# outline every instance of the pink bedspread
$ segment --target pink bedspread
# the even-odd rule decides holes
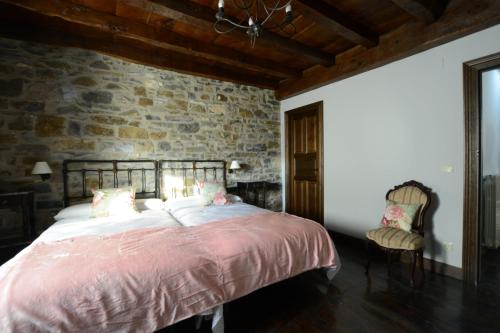
[[[0,332],[113,332],[146,332],[162,328],[273,283],[315,268],[333,266],[336,261],[334,250],[326,230],[317,223],[284,213],[270,213],[231,219],[195,227],[159,228],[136,230],[104,237],[85,236],[52,243],[37,243],[5,274],[0,275]]]

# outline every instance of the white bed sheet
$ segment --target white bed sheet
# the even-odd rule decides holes
[[[40,235],[35,242],[51,242],[79,236],[92,235],[110,235],[136,229],[159,227],[181,227],[182,225],[178,222],[167,211],[153,210],[146,210],[126,218],[122,216],[118,217],[114,216],[97,218],[71,219],[63,219],[56,222]]]
[[[170,213],[165,211],[149,210],[145,210],[129,218],[119,217],[110,217],[78,219],[73,218],[69,219],[63,219],[56,222],[43,232],[39,237],[35,239],[31,245],[21,251],[15,256],[4,264],[0,266],[0,278],[24,255],[29,251],[32,245],[41,242],[53,242],[75,237],[87,235],[110,235],[136,229],[160,227],[183,227]]]
[[[251,205],[239,202],[228,205],[217,205],[203,206],[193,201],[193,204],[169,211],[183,226],[195,226],[231,218],[271,212],[268,210]]]

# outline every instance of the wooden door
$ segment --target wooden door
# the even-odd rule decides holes
[[[308,218],[323,224],[323,109],[323,103],[319,102],[286,112],[285,117],[286,161],[287,178],[286,193],[286,212]]]

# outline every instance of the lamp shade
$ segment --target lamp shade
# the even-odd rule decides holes
[[[32,174],[35,175],[45,175],[52,174],[52,171],[50,167],[47,162],[43,161],[41,162],[36,162],[32,171]]]
[[[240,169],[241,167],[238,161],[237,160],[233,160],[230,165],[230,169],[233,170]]]

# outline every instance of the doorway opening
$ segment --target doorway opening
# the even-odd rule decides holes
[[[497,228],[498,202],[496,191],[500,192],[500,182],[498,175],[500,171],[499,133],[500,125],[500,53],[468,62],[464,64],[465,140],[465,167],[464,200],[463,249],[463,267],[464,281],[477,285],[484,278],[500,277],[500,252],[496,252],[497,229],[500,229],[500,222]],[[498,240],[500,245],[500,230]]]

